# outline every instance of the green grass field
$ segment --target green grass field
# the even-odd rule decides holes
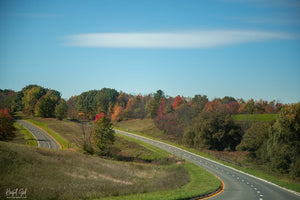
[[[270,122],[274,120],[276,120],[277,114],[239,114],[235,115],[232,115],[232,118],[237,121],[248,121],[252,122],[253,121],[257,121]]]
[[[190,163],[183,162],[166,152],[149,144],[123,136],[116,134],[115,148],[119,149],[121,155],[130,157],[136,162],[123,162],[104,159],[97,156],[91,156],[83,154],[79,152],[47,150],[6,143],[0,143],[0,162],[1,170],[0,177],[3,181],[0,185],[1,188],[7,188],[26,187],[28,190],[28,198],[51,199],[97,199],[105,197],[108,199],[183,199],[197,196],[214,191],[221,186],[219,180],[213,175],[199,167]],[[80,140],[81,133],[78,127],[78,123],[66,120],[62,121],[57,121],[52,119],[31,118],[27,120],[39,126],[48,131],[52,131],[61,137],[70,139],[76,141]]]
[[[9,143],[0,142],[0,180],[0,188],[4,189],[9,188],[27,188],[28,199],[85,199],[141,193],[177,189],[189,182],[190,178],[188,172],[183,166],[175,164],[169,165],[156,165],[139,163],[119,162],[108,160],[95,156],[91,156],[69,151],[61,151],[44,149]],[[5,199],[5,192],[1,191],[0,195],[0,199]]]

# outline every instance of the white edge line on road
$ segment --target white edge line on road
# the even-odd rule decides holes
[[[296,192],[286,188],[280,186],[274,183],[270,182],[266,180],[255,176],[239,170],[229,166],[227,166],[221,163],[209,159],[188,151],[177,147],[160,141],[149,138],[139,135],[135,134],[125,131],[115,129],[116,131],[123,132],[139,137],[146,139],[147,139],[158,142],[162,144],[167,145],[172,147],[183,151],[194,155],[206,160],[222,166],[230,169],[236,171],[245,175],[247,175],[253,178],[267,183],[271,185],[275,186],[284,190],[290,192],[299,196],[300,196],[300,193]]]
[[[33,133],[23,125],[17,121],[18,124],[20,125],[32,134],[37,142],[38,146],[39,148],[40,146],[40,142],[36,137],[34,133]],[[26,121],[22,120],[19,121],[21,122],[25,122],[26,124]]]
[[[45,130],[42,128],[30,122],[26,121],[27,122],[31,124],[44,132],[45,132],[47,136],[46,137],[48,136],[49,137],[60,147],[58,149],[62,150],[62,147],[60,143],[51,135]]]
[[[32,123],[25,120],[21,120],[24,121],[36,127],[47,134],[46,138],[47,136],[52,137],[50,138],[54,140],[57,145],[58,143],[59,148],[58,149],[62,150],[62,147],[60,143],[51,135],[46,131],[40,127]],[[39,142],[38,143],[38,147],[40,147]],[[35,135],[34,137],[36,138]],[[51,149],[50,147],[49,149]]]
[[[49,142],[47,140],[47,143],[50,150],[51,148],[51,146]]]

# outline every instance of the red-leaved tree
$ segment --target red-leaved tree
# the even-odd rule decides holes
[[[176,96],[172,105],[173,110],[176,110],[180,105],[184,103],[184,99],[178,95],[179,96]]]
[[[6,108],[2,109],[0,109],[0,140],[5,140],[3,141],[10,139],[15,136],[15,127],[13,126],[14,120],[9,113],[9,110]]]
[[[101,113],[95,116],[94,124],[97,120],[98,121],[100,120],[104,117],[104,113]]]

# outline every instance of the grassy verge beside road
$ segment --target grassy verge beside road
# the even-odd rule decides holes
[[[20,112],[16,112],[14,116],[17,118],[22,119],[31,123],[44,130],[45,131],[57,141],[62,147],[62,149],[66,149],[70,146],[70,142],[66,139],[60,134],[55,131],[47,126],[47,123],[42,121],[43,118],[32,117],[26,116],[22,113]]]
[[[190,178],[190,182],[182,187],[178,189],[174,190],[170,190],[160,191],[148,193],[141,193],[124,196],[117,197],[113,197],[105,198],[105,200],[141,200],[139,199],[148,200],[153,200],[162,199],[166,200],[170,199],[191,199],[191,198],[207,194],[217,190],[221,185],[220,181],[213,175],[205,170],[202,169],[198,166],[189,162],[184,165],[185,169],[189,171]],[[177,182],[181,181],[180,176]]]
[[[62,149],[66,149],[68,148],[70,143],[64,138],[61,135],[49,128],[48,127],[46,123],[39,122],[35,120],[29,119],[24,119],[27,121],[37,126],[45,131],[53,137],[62,147]]]
[[[150,125],[149,119],[146,119],[145,122],[143,120],[127,121],[120,122],[115,124],[115,127],[120,130],[131,132],[140,135],[153,139],[161,141],[178,147],[196,154],[213,160],[247,173],[266,180],[274,183],[285,188],[293,190],[297,192],[300,192],[300,184],[291,180],[287,179],[289,178],[285,176],[280,176],[266,172],[266,171],[254,168],[247,166],[240,167],[236,165],[217,159],[211,154],[205,153],[198,150],[189,148],[179,144],[178,143],[170,142],[170,140],[166,140],[166,137],[163,136],[162,133],[156,133],[154,137],[152,134],[153,131],[149,132],[146,130],[142,130],[141,132],[141,127],[150,127],[149,123]],[[146,125],[142,124],[144,123],[148,125]],[[155,129],[154,124],[153,125],[154,129]],[[141,124],[140,126],[137,124]]]
[[[37,142],[33,135],[26,129],[22,126],[17,123],[14,124],[14,125],[16,129],[16,136],[13,140],[14,143],[24,144],[32,146],[38,146]]]

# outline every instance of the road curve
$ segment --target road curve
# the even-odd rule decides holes
[[[214,174],[222,180],[225,185],[224,191],[217,195],[208,199],[212,200],[242,200],[300,200],[300,195],[292,191],[285,189],[274,184],[232,168],[216,162],[179,148],[168,144],[137,135],[128,132],[117,130],[115,130],[117,133],[134,138],[153,145],[185,159],[209,171]]]
[[[16,120],[16,122],[25,128],[30,132],[31,132],[37,141],[38,145],[38,147],[46,148],[51,149],[61,149],[61,148],[60,144],[53,139],[50,135],[43,130],[36,126],[26,121],[22,120]]]

